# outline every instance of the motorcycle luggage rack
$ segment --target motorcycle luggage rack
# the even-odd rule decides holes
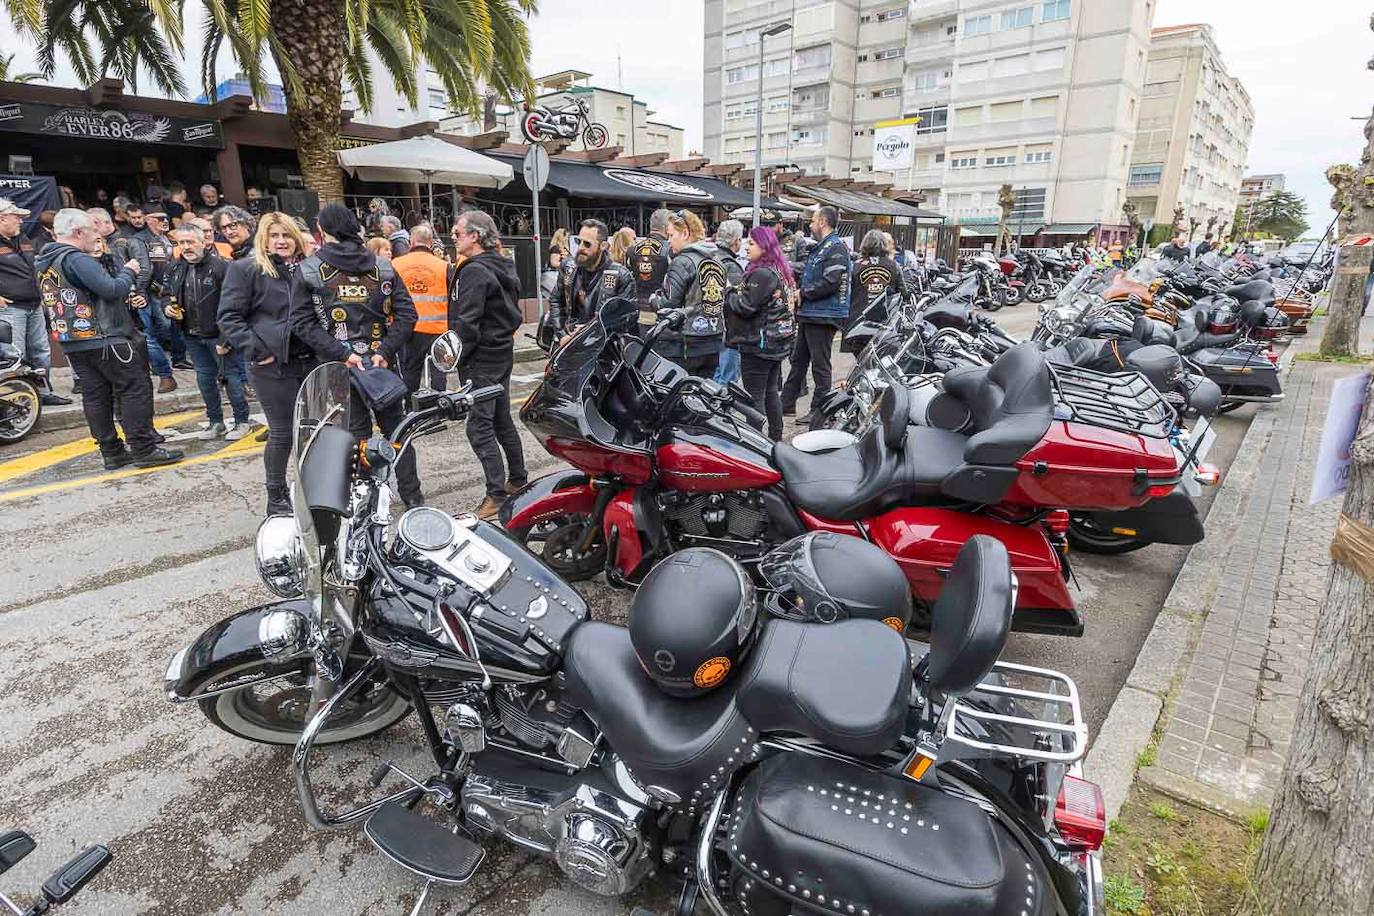
[[[1105,373],[1080,367],[1051,365],[1051,374],[1057,396],[1056,419],[1065,419],[1152,438],[1167,439],[1173,427],[1174,414],[1165,398],[1142,374],[1132,371]],[[1060,416],[1061,410],[1066,410],[1070,416]]]
[[[993,712],[956,700],[945,731],[945,739],[976,750],[1052,763],[1071,764],[1081,759],[1088,750],[1088,733],[1076,685],[1067,675],[1048,669],[998,661],[994,666],[991,675],[973,690],[971,695],[981,695],[985,703],[1043,704],[1046,717],[1042,718],[1008,712]],[[1001,740],[994,740],[993,733],[1000,733]]]

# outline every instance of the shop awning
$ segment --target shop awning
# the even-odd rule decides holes
[[[1096,229],[1101,224],[1095,223],[1057,223],[1049,225],[1043,230],[1044,234],[1061,235],[1085,235]]]
[[[998,227],[994,224],[977,224],[973,225],[959,225],[960,233],[961,237],[996,237],[998,233]]]
[[[512,181],[513,169],[509,164],[430,136],[420,136],[407,139],[342,150],[337,153],[340,165],[345,171],[367,181],[422,182],[490,188],[499,188]]]
[[[651,204],[669,203],[691,207],[723,206],[733,208],[753,205],[752,192],[709,177],[619,167],[602,163],[585,163],[555,158],[551,160],[548,184],[572,197],[600,200],[629,201]],[[761,207],[776,210],[793,210],[793,206],[765,195],[761,200]],[[495,154],[495,158],[519,164],[520,158],[506,154]]]
[[[866,191],[845,190],[808,185],[786,185],[789,193],[811,198],[821,203],[831,205],[844,212],[868,215],[880,215],[942,221],[943,215],[932,211],[928,211]]]

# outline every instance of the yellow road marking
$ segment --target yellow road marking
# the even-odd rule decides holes
[[[98,446],[93,439],[87,437],[42,450],[0,464],[0,484],[4,482],[42,470],[52,465],[96,451]],[[155,426],[161,429],[203,415],[203,410],[190,410],[155,418]]]

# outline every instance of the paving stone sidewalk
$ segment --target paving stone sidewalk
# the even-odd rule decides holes
[[[1285,402],[1261,410],[1245,446],[1263,450],[1253,481],[1241,497],[1213,593],[1197,596],[1193,644],[1164,725],[1155,766],[1142,771],[1142,778],[1162,789],[1235,812],[1270,805],[1288,749],[1318,612],[1329,571],[1328,547],[1340,506],[1340,498],[1309,506],[1307,499],[1332,381],[1355,371],[1354,367],[1297,361],[1285,382]],[[1300,350],[1316,349],[1314,339],[1294,346]]]

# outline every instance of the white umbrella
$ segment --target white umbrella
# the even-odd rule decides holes
[[[433,214],[433,183],[493,188],[499,188],[513,180],[513,170],[510,164],[430,136],[419,137],[338,151],[340,166],[350,174],[367,181],[398,182],[425,180],[428,186],[430,210]]]

